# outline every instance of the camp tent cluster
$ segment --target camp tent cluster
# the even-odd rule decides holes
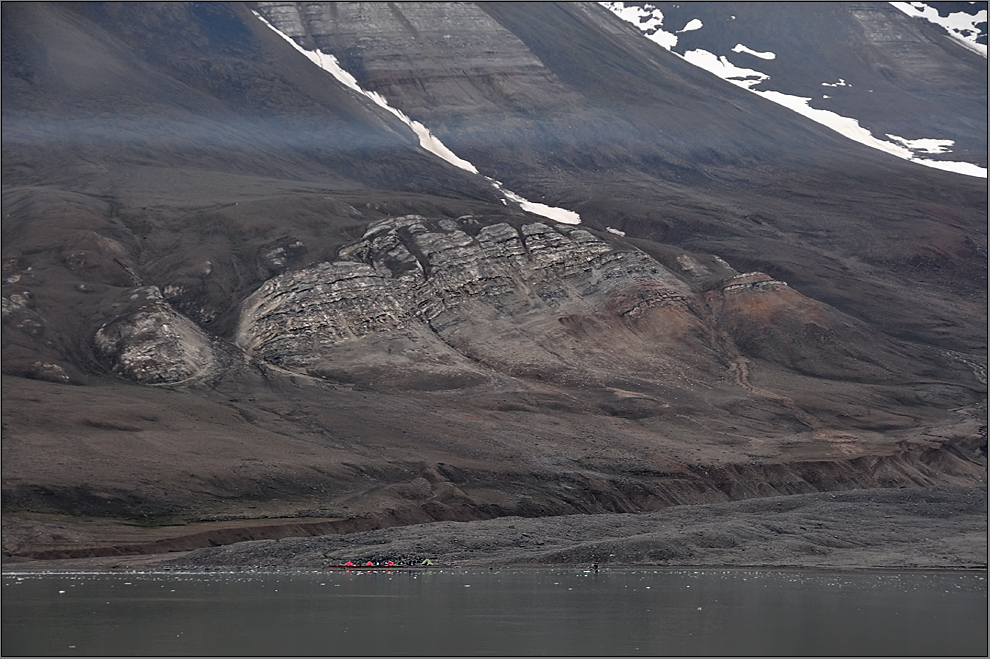
[[[384,568],[390,568],[415,567],[414,560],[404,564],[391,561],[380,563],[376,563],[370,560],[364,563],[348,561],[342,564],[327,564],[326,567],[331,568],[361,568],[365,567]],[[433,562],[429,558],[425,558],[419,565],[422,566],[432,566]]]

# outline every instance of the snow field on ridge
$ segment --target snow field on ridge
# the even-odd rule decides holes
[[[973,163],[923,159],[918,154],[947,153],[954,141],[931,138],[911,140],[887,134],[892,141],[879,139],[859,124],[858,120],[827,110],[813,108],[809,105],[812,99],[771,90],[765,91],[753,89],[756,85],[770,80],[770,76],[757,70],[740,67],[729,61],[727,57],[699,49],[687,51],[682,55],[673,50],[678,40],[677,33],[702,28],[701,20],[693,19],[682,29],[676,33],[663,30],[663,13],[653,5],[630,6],[625,3],[604,1],[599,4],[638,29],[650,40],[693,65],[703,69],[733,84],[802,115],[854,141],[920,165],[975,177],[987,178],[987,169]],[[775,58],[776,54],[769,52],[758,52],[738,43],[731,52],[751,55],[766,60]],[[911,5],[924,5],[920,3],[892,3],[895,7],[913,16],[933,19]],[[851,86],[840,78],[839,83],[822,83],[823,87]],[[969,43],[946,25],[940,24],[954,37]],[[962,14],[971,20],[965,24],[971,27],[980,18]],[[957,17],[953,24],[962,24],[955,13],[945,20]],[[982,20],[986,21],[986,12],[982,11]],[[981,53],[986,57],[986,46]],[[972,45],[981,46],[973,41]]]

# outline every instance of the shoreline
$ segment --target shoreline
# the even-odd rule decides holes
[[[574,569],[625,570],[729,570],[863,572],[924,572],[987,573],[987,487],[935,486],[921,488],[858,490],[772,497],[706,505],[675,506],[647,513],[617,513],[531,518],[509,517],[467,522],[437,522],[343,534],[246,541],[228,545],[165,553],[55,559],[4,557],[0,570],[5,575],[14,573],[157,572],[329,572],[323,565],[354,561],[353,571],[388,571],[387,567],[362,568],[364,562],[405,564],[429,558],[434,566],[394,567],[390,571]]]
[[[333,572],[342,573],[451,572],[496,572],[503,571],[526,572],[594,572],[599,573],[620,572],[753,572],[855,574],[990,574],[987,567],[855,567],[747,566],[730,565],[722,566],[691,566],[612,565],[595,570],[588,566],[530,565],[509,565],[498,567],[454,566],[439,566],[426,570],[416,570],[389,568],[356,568],[330,571],[319,568],[256,568],[240,566],[231,566],[224,568],[184,569],[164,568],[152,566],[146,569],[118,567],[106,567],[76,568],[64,567],[38,568],[20,571],[3,568],[0,572],[1,577],[33,576],[110,575],[191,575],[220,574],[290,575],[323,575]]]

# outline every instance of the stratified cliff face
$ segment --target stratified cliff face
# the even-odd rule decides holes
[[[296,372],[369,391],[414,393],[447,391],[456,401],[464,396],[485,397],[536,386],[574,409],[592,409],[619,417],[659,420],[664,425],[703,414],[707,427],[773,433],[773,429],[827,434],[835,431],[835,413],[857,417],[852,425],[871,429],[901,425],[889,416],[849,408],[850,387],[860,386],[873,407],[895,408],[917,378],[939,378],[951,372],[960,386],[981,388],[970,365],[930,349],[898,343],[872,332],[868,326],[760,272],[738,274],[717,257],[696,257],[683,252],[665,254],[668,266],[623,239],[599,237],[584,228],[523,221],[490,223],[483,218],[433,219],[412,215],[372,223],[361,239],[340,249],[336,260],[285,272],[267,281],[243,303],[235,343],[253,358]],[[775,382],[773,391],[759,385],[768,377]],[[820,387],[825,382],[844,382],[840,388]],[[957,400],[973,401],[968,393]]]
[[[252,4],[279,30],[310,50],[316,49],[335,54],[345,69],[387,98],[404,100],[399,106],[413,118],[428,116],[443,126],[450,122],[467,121],[480,114],[502,113],[510,121],[515,107],[533,111],[572,111],[582,103],[580,94],[568,89],[546,65],[518,38],[473,3],[325,3],[261,2]],[[409,93],[411,76],[417,80],[418,92]]]
[[[386,388],[437,389],[489,381],[494,373],[572,385],[627,386],[636,381],[647,387],[659,382],[708,380],[731,360],[706,321],[697,315],[700,308],[688,285],[639,249],[618,249],[583,229],[542,223],[485,224],[471,217],[431,221],[419,216],[406,216],[371,225],[362,240],[341,250],[335,262],[287,273],[269,281],[245,301],[236,342],[251,355],[297,371]]]

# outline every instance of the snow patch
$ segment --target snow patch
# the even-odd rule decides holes
[[[974,177],[988,178],[988,170],[972,163],[953,161],[924,160],[917,158],[911,158],[910,161],[930,167],[943,170]]]
[[[302,48],[290,37],[282,33],[256,13],[258,17],[270,28],[280,35],[298,51],[347,87],[370,99],[379,106],[392,114],[412,129],[416,135],[422,148],[461,169],[477,174],[478,170],[469,162],[455,155],[421,123],[410,118],[399,110],[389,105],[384,97],[376,92],[366,90],[361,87],[354,76],[342,68],[334,55],[325,53],[317,49],[312,51]]]
[[[600,4],[621,19],[635,26],[649,39],[667,50],[671,50],[677,43],[678,39],[677,35],[663,30],[663,15],[661,10],[650,4],[645,4],[641,6],[633,5],[627,5],[622,2],[602,2]]]
[[[838,82],[834,83],[830,83],[826,82],[821,83],[822,86],[831,87],[839,87],[850,86],[844,79],[840,78]]]
[[[770,51],[764,52],[756,51],[749,48],[738,42],[732,49],[732,52],[748,54],[765,60],[772,60],[776,58],[776,54]]]
[[[940,17],[937,9],[923,2],[890,2],[891,5],[909,16],[921,18],[940,26],[944,29],[953,37],[969,48],[979,53],[986,58],[988,54],[986,45],[977,43],[976,39],[980,33],[979,23],[986,24],[988,13],[986,9],[982,9],[972,15],[962,12],[954,12],[945,17]]]
[[[853,140],[902,158],[910,159],[912,153],[905,147],[896,145],[876,138],[867,130],[859,125],[857,120],[843,116],[831,111],[812,108],[809,104],[812,99],[783,93],[775,91],[753,91],[761,96],[778,104],[788,108]]]
[[[888,138],[914,152],[919,152],[929,154],[936,154],[947,153],[951,151],[950,147],[954,146],[954,140],[919,139],[911,140],[887,133]]]
[[[701,20],[696,18],[690,20],[682,29],[678,31],[680,33],[698,30],[702,28],[703,24]]]
[[[318,49],[312,51],[302,48],[290,37],[279,30],[256,12],[252,12],[263,23],[318,66],[348,88],[368,98],[379,106],[392,114],[410,128],[418,138],[420,147],[454,166],[474,174],[479,174],[477,168],[470,162],[457,156],[437,138],[420,122],[413,120],[400,110],[389,105],[386,99],[379,93],[363,89],[355,77],[344,69],[333,54],[324,53]],[[581,220],[578,213],[568,210],[536,202],[532,202],[504,188],[501,183],[486,176],[485,178],[506,198],[519,204],[522,209],[558,222],[569,224],[579,224]]]
[[[682,57],[690,63],[714,74],[737,85],[750,90],[759,83],[768,80],[770,76],[756,70],[739,67],[733,64],[724,56],[719,57],[712,53],[704,50],[697,49],[685,52]]]
[[[580,215],[576,212],[557,207],[553,207],[542,203],[530,201],[508,190],[499,182],[489,178],[492,183],[506,198],[519,204],[523,210],[566,224],[580,224]]]
[[[955,142],[951,140],[924,139],[912,140],[888,135],[894,142],[882,140],[875,137],[856,120],[830,111],[812,108],[809,104],[811,99],[772,91],[761,91],[751,90],[767,99],[784,106],[857,142],[924,166],[976,177],[987,178],[987,169],[971,163],[922,159],[916,156],[916,150],[927,154],[946,153]]]
[[[606,227],[606,231],[613,234],[623,237],[627,234],[623,231],[619,230],[612,227]]]

